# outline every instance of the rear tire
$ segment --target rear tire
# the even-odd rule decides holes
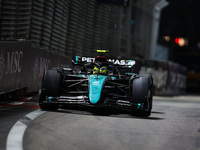
[[[62,78],[62,73],[57,70],[49,70],[44,73],[44,76],[42,84],[42,88],[40,97],[39,102],[39,106],[40,104],[41,109],[48,110],[56,110],[58,109],[58,105],[57,104],[45,103],[44,102],[47,96],[48,97],[54,97],[59,96],[61,88]]]
[[[153,101],[152,97],[153,79],[151,75],[143,74],[145,75],[139,75],[138,78],[133,79],[132,84],[132,99],[133,103],[143,103],[144,109],[137,111],[133,111],[133,114],[139,115],[140,116],[147,117],[151,115],[152,105],[152,101]]]

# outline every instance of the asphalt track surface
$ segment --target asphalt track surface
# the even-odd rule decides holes
[[[154,97],[152,113],[150,117],[144,118],[135,116],[123,111],[93,109],[73,107],[67,108],[62,108],[57,111],[41,111],[38,105],[38,95],[31,97],[26,97],[16,101],[0,105],[0,150],[69,150],[86,150],[90,149],[103,150],[114,150],[118,149],[129,150],[187,150],[200,150],[200,97],[194,96],[164,97]]]

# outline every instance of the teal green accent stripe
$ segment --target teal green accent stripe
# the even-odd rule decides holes
[[[90,84],[89,91],[89,99],[91,103],[96,104],[100,99],[102,88],[104,81],[107,77],[108,76],[100,75],[96,76],[98,75],[90,75],[90,77],[89,75],[90,79],[89,86]]]
[[[76,60],[74,61],[78,62],[79,58],[79,56],[75,56],[76,58]]]

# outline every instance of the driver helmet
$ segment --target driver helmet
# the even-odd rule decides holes
[[[101,67],[99,73],[101,74],[105,74],[106,76],[108,72],[107,67]],[[97,74],[98,72],[98,67],[94,67],[93,72],[93,74]]]

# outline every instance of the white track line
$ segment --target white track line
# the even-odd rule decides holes
[[[23,150],[23,138],[25,131],[30,123],[36,118],[44,113],[45,113],[45,111],[41,111],[39,108],[38,110],[36,110],[30,113],[23,117],[15,123],[13,127],[11,129],[8,135],[6,145],[6,149],[9,150]]]
[[[21,105],[25,103],[26,102],[21,101],[23,102],[17,101],[15,102],[10,103],[8,104],[15,105]],[[27,98],[25,99],[28,100],[29,100],[33,97],[29,97]]]

